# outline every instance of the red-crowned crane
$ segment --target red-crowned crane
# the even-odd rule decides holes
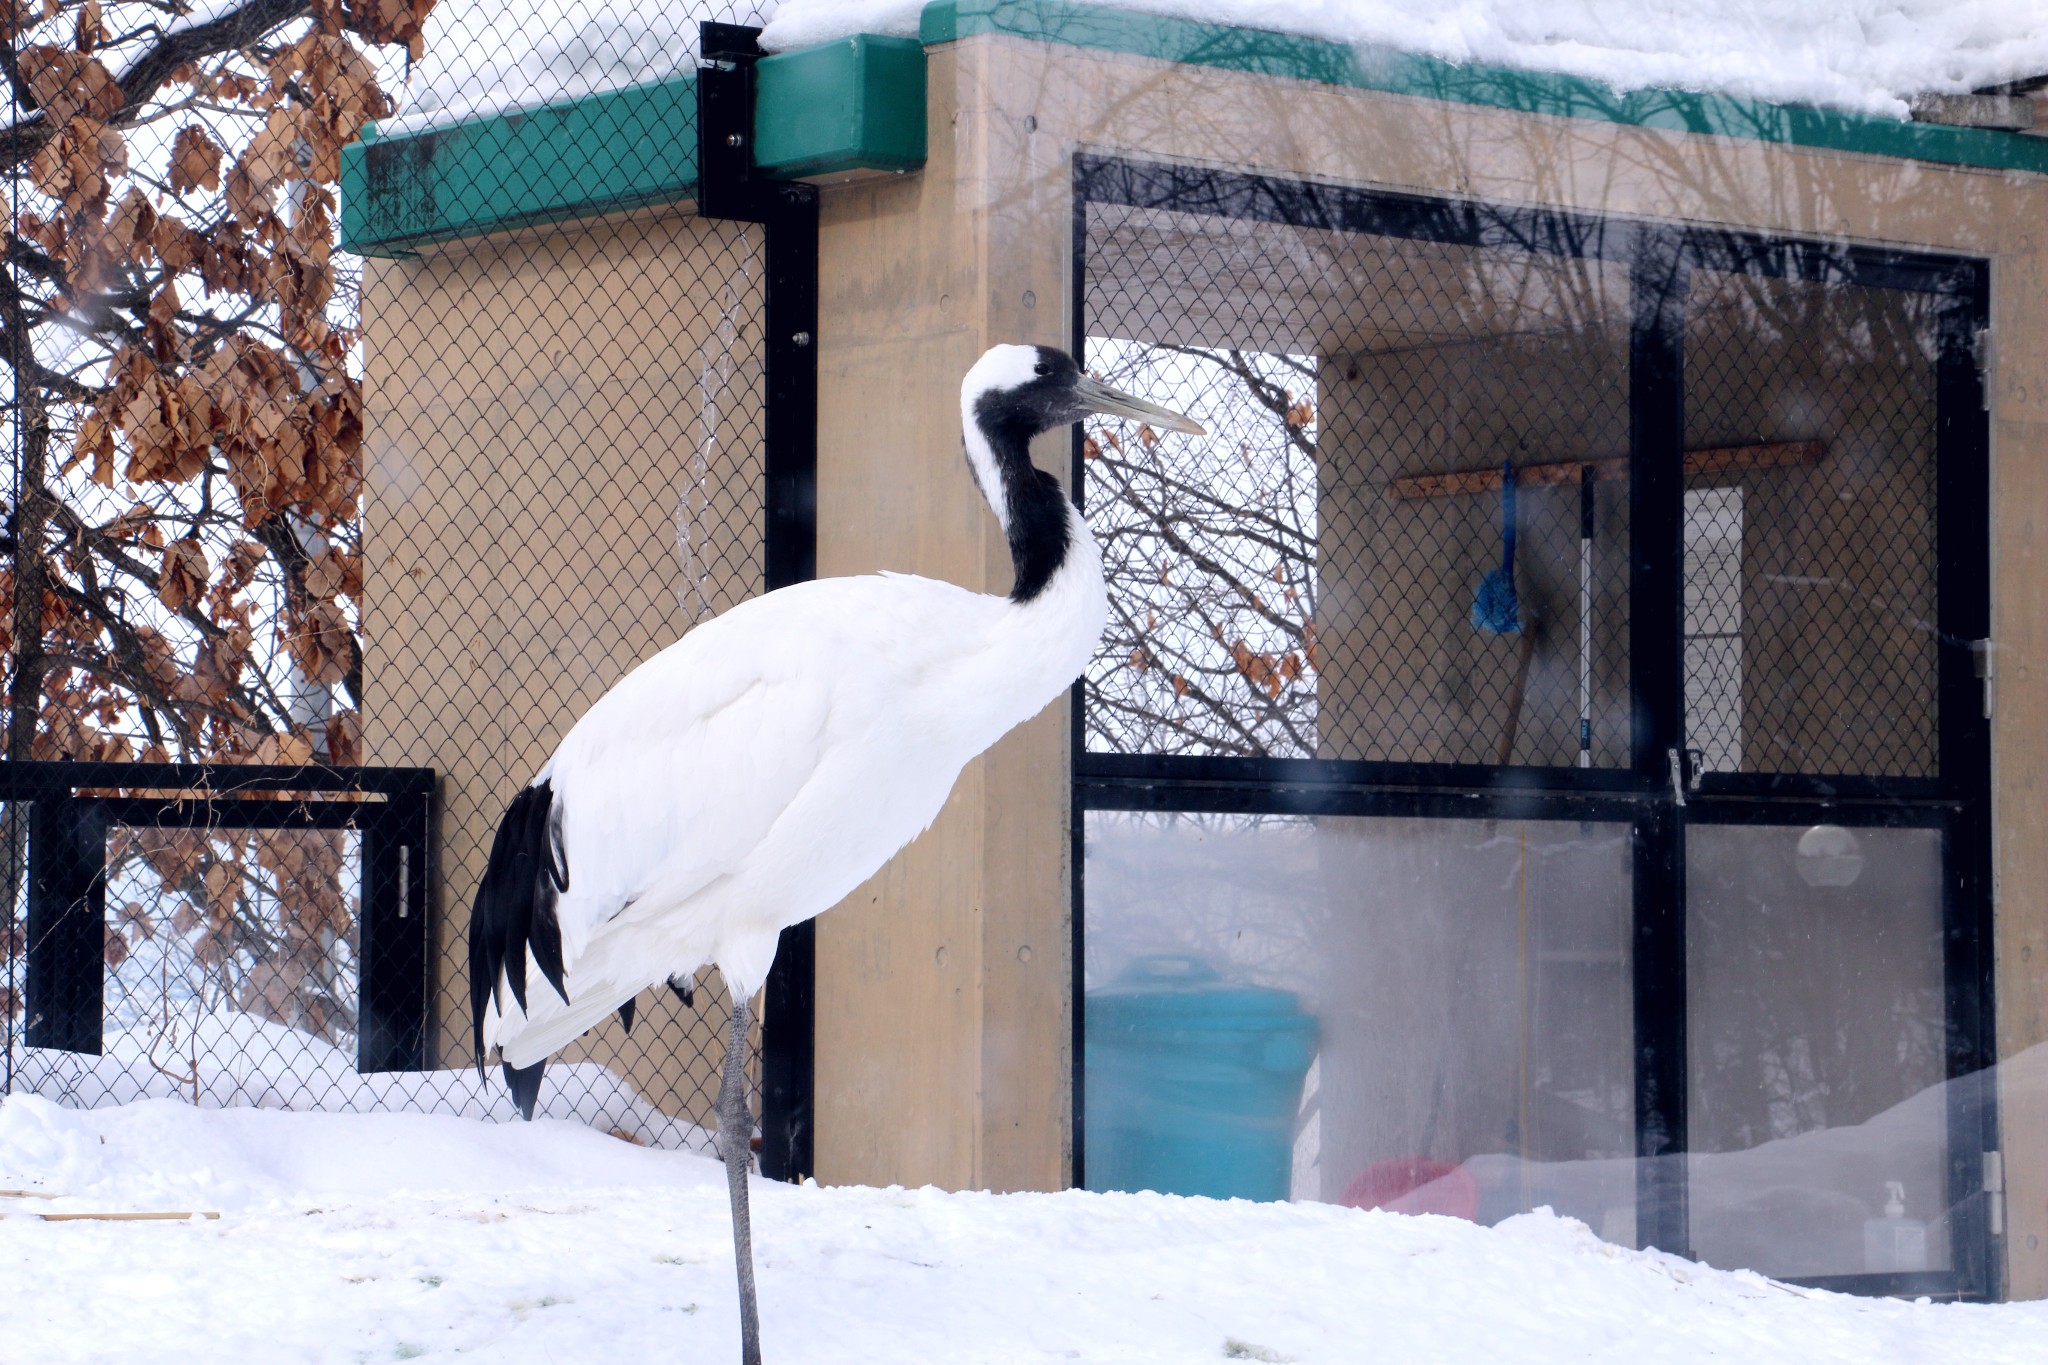
[[[743,1075],[750,1000],[767,978],[781,930],[830,909],[934,821],[964,765],[1071,685],[1097,646],[1108,612],[1100,556],[1085,523],[1054,477],[1032,466],[1027,447],[1034,436],[1096,412],[1202,435],[1186,417],[1094,382],[1057,349],[1003,344],[987,351],[962,382],[963,442],[971,474],[1009,539],[1015,583],[1007,599],[896,572],[803,582],[739,604],[635,668],[577,722],[532,782],[514,797],[495,838],[470,921],[471,1002],[479,1067],[494,1046],[522,1116],[531,1117],[546,1058],[617,1009],[627,1016],[639,991],[716,965],[734,1005],[716,1112],[732,1210],[745,1365],[760,1362],[746,1185],[753,1125]]]

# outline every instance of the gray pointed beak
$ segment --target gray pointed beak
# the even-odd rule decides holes
[[[1206,435],[1205,429],[1183,415],[1102,384],[1082,374],[1074,383],[1080,403],[1089,411],[1148,423],[1167,430],[1193,435]]]

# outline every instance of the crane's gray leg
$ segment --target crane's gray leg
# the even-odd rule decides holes
[[[745,1069],[750,1008],[747,1001],[735,1000],[729,1039],[716,1108],[719,1121],[718,1150],[726,1166],[736,1258],[742,1339],[742,1365],[762,1365],[752,1254],[747,1181],[750,1166],[753,1122],[747,1099]]]

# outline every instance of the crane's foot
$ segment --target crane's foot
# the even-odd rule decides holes
[[[727,1173],[736,1258],[742,1343],[742,1365],[761,1365],[758,1318],[753,1266],[747,1180],[751,1164],[752,1116],[747,1102],[745,1066],[750,1009],[748,1003],[736,999],[716,1109],[719,1125],[717,1145]]]
[[[514,1067],[508,1062],[502,1063],[503,1076],[508,1089],[523,1120],[530,1121],[534,1113],[545,1064],[545,1060],[523,1068]]]

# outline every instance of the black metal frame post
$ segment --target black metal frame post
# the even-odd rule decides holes
[[[112,827],[167,828],[355,829],[363,835],[358,942],[358,1072],[425,1070],[433,1027],[429,973],[434,916],[430,895],[435,788],[431,769],[10,761],[0,764],[0,802],[30,806],[25,1045],[98,1056],[102,1044],[108,829]]]
[[[1258,814],[1615,821],[1633,831],[1633,1018],[1635,1034],[1638,1244],[1689,1255],[1685,835],[1688,823],[1822,823],[1939,828],[1943,831],[1945,976],[1949,1025],[1950,1208],[1956,1224],[1954,1269],[1923,1274],[1833,1276],[1811,1282],[1861,1292],[1996,1296],[1999,1276],[1982,1189],[1981,1154],[1996,1142],[1991,944],[1989,733],[1977,655],[1989,647],[1988,430],[1972,343],[1987,320],[1988,268],[1982,260],[1665,224],[1614,222],[1578,213],[1286,181],[1265,176],[1082,154],[1074,162],[1072,338],[1076,356],[1085,356],[1088,205],[1095,203],[1176,210],[1322,229],[1610,260],[1630,269],[1630,619],[1631,759],[1626,769],[1089,753],[1083,685],[1073,695],[1072,881],[1074,1181],[1084,1182],[1085,823],[1090,812],[1150,810]],[[1684,747],[1684,329],[1691,272],[1700,267],[1931,293],[1942,298],[1936,457],[1939,773],[1931,777],[1700,772]],[[1085,485],[1079,439],[1074,452],[1077,494]]]
[[[1629,635],[1632,725],[1631,763],[1643,791],[1651,794],[1634,823],[1633,948],[1632,958],[1637,1160],[1637,1242],[1688,1255],[1686,972],[1684,823],[1674,806],[1689,776],[1680,753],[1683,744],[1683,328],[1688,289],[1687,268],[1676,232],[1645,228],[1630,267],[1630,590]]]
[[[774,590],[816,575],[816,432],[817,424],[818,194],[814,186],[756,176],[753,161],[754,64],[762,55],[757,28],[708,22],[699,26],[703,62],[698,71],[698,215],[760,224],[764,234],[767,265],[764,320],[766,411],[765,589]],[[815,1036],[815,929],[808,920],[783,932],[765,990],[762,1014],[762,1172],[772,1178],[797,1181],[812,1173]]]

